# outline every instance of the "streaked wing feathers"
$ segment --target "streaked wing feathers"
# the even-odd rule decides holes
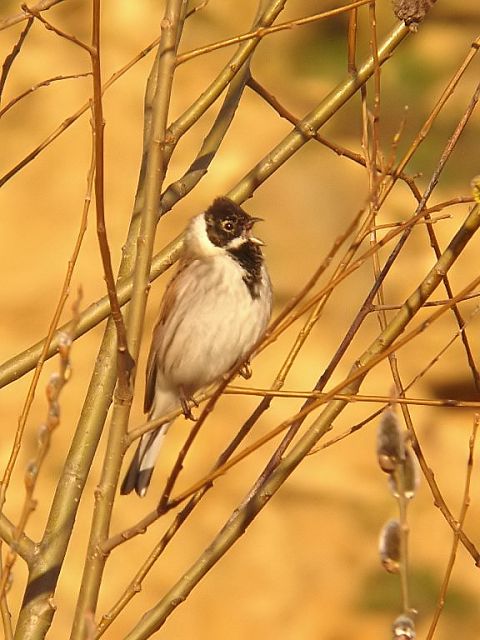
[[[146,368],[146,381],[144,401],[144,413],[150,413],[152,409],[154,400],[158,365],[157,360],[157,350],[161,337],[161,333],[165,324],[166,320],[171,312],[176,300],[175,285],[175,281],[188,264],[183,259],[179,264],[178,270],[169,283],[164,294],[160,310],[159,318],[154,328],[151,345]]]

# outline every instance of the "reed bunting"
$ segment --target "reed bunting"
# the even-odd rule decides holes
[[[218,197],[205,212],[193,218],[186,229],[184,241],[184,253],[176,273],[168,285],[161,304],[159,318],[154,329],[147,366],[144,408],[150,420],[156,419],[181,406],[186,417],[192,418],[188,402],[197,391],[219,380],[221,376],[239,364],[265,331],[271,314],[272,290],[261,249],[263,242],[252,235],[252,227],[260,218],[251,217],[242,208],[226,197]],[[142,436],[121,487],[121,494],[127,494],[134,490],[142,497],[146,494],[161,445],[170,423]]]

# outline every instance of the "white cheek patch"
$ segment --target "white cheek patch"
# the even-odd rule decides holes
[[[188,252],[194,257],[205,257],[218,255],[222,253],[223,249],[215,246],[210,240],[207,233],[204,214],[200,214],[191,220],[186,232],[185,242],[185,246]]]
[[[239,237],[233,238],[228,244],[226,248],[231,249],[236,249],[240,247],[247,242],[247,238],[241,236]]]

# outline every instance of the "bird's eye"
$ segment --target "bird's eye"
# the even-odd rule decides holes
[[[224,230],[228,232],[229,232],[233,231],[234,227],[234,226],[232,222],[227,220],[228,221],[224,221],[222,225]]]

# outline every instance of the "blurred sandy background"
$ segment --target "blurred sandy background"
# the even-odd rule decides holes
[[[389,627],[401,605],[397,578],[382,573],[377,558],[377,535],[385,520],[395,515],[395,506],[375,461],[375,425],[371,425],[342,443],[306,460],[237,544],[175,612],[157,636],[172,639],[333,640],[389,638]],[[6,360],[44,336],[55,307],[80,220],[90,153],[89,118],[86,114],[0,191],[0,257],[2,274],[0,361]],[[261,229],[279,310],[314,270],[334,240],[364,202],[369,183],[365,171],[312,141],[257,191],[245,208],[266,220]],[[408,118],[399,149],[403,152],[465,56],[480,24],[480,8],[441,0],[417,36],[409,38],[382,72],[382,145],[386,153],[408,104]],[[296,115],[306,114],[346,74],[345,18],[338,19],[270,36],[259,47],[252,66],[255,76]],[[106,211],[113,261],[118,265],[135,193],[141,149],[144,84],[153,59],[152,53],[105,93],[106,145]],[[262,449],[217,483],[144,583],[144,588],[104,637],[121,638],[196,558],[227,519],[263,467],[272,446]],[[157,248],[178,234],[188,218],[231,187],[291,129],[247,88],[232,127],[205,180],[158,225]],[[89,78],[62,81],[28,96],[1,120],[0,171],[5,173],[89,97]],[[424,482],[410,509],[412,602],[419,611],[418,638],[427,630],[453,539]],[[412,407],[413,418],[436,478],[455,515],[460,505],[473,412]],[[103,324],[73,345],[73,377],[62,395],[62,422],[38,486],[38,506],[27,531],[36,540],[41,534],[51,499],[78,417],[103,330]],[[339,288],[288,378],[286,388],[309,390],[325,367],[372,283],[371,265],[367,265]],[[103,4],[103,72],[105,79],[157,36],[164,3],[107,0]],[[35,24],[7,81],[3,103],[45,77],[88,71],[87,54]],[[49,638],[68,638],[83,565],[93,499],[105,450],[102,440],[84,495],[55,599],[58,609]],[[436,637],[472,639],[479,637],[480,578],[470,557],[460,547],[447,603]],[[207,469],[257,402],[225,397],[202,433],[179,483],[184,488]],[[248,30],[256,10],[254,2],[211,2],[187,23],[181,47],[183,51]],[[169,517],[113,553],[108,563],[98,613],[108,610],[170,522]],[[417,184],[424,187],[447,139],[473,93],[479,74],[476,60],[409,169],[423,174]],[[432,198],[432,203],[468,193],[471,176],[480,173],[478,153],[480,118],[475,114]],[[425,231],[417,228],[386,285],[387,302],[400,303],[426,273],[433,260]],[[410,394],[421,398],[470,394],[464,353],[457,343]],[[206,86],[230,55],[231,49],[219,51],[178,68],[170,118],[176,118]],[[54,359],[45,366],[6,504],[6,514],[15,522],[23,497],[23,471],[34,450],[37,428],[45,414],[44,386],[55,366]],[[187,431],[181,419],[171,432],[149,496],[143,502],[132,496],[118,500],[111,532],[123,529],[155,506],[155,492]],[[453,318],[447,317],[399,355],[400,372],[409,381],[456,331]],[[93,213],[73,280],[72,294],[81,283],[86,306],[104,294]],[[4,469],[31,374],[1,390],[0,469]],[[46,14],[57,26],[87,41],[90,37],[90,3],[69,0]],[[360,152],[361,119],[358,99],[352,100],[322,132],[335,140]],[[254,363],[253,386],[269,386],[301,325],[297,325]],[[168,179],[175,179],[187,168],[214,118],[209,112],[180,144],[172,160]],[[152,287],[131,425],[141,423],[145,358],[155,313],[167,278],[163,277]],[[338,381],[378,332],[378,322],[372,315],[358,335],[333,380]],[[405,220],[415,206],[405,187],[399,186],[384,207],[381,222]],[[298,401],[277,400],[255,429],[252,441],[299,408]],[[451,273],[456,291],[478,272],[478,238]],[[480,495],[476,469],[466,531],[480,545]],[[339,3],[301,0],[289,3],[280,20],[316,13]],[[452,217],[435,225],[443,247],[466,215],[466,205],[451,209]],[[362,392],[388,395],[392,379],[383,365],[364,384]],[[375,407],[355,404],[334,425],[338,433],[368,414]],[[15,613],[21,600],[25,573],[21,560],[17,561],[10,601]],[[20,25],[0,33],[1,58],[5,58],[22,30]],[[379,9],[379,32],[384,35],[394,23],[387,1]],[[2,1],[0,19],[18,12],[18,2]],[[469,335],[478,354],[478,320],[472,322]],[[467,316],[475,305],[463,305]]]

